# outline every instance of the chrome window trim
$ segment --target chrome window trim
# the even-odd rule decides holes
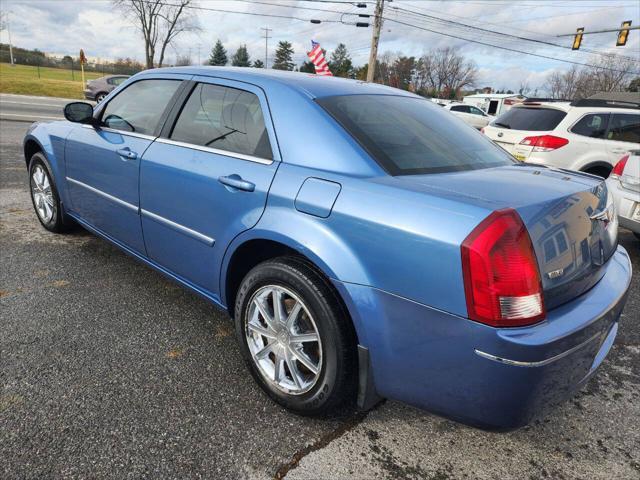
[[[477,349],[473,351],[481,357],[497,362],[513,366],[526,367],[538,367],[547,365],[567,356],[576,351],[582,348],[594,340],[602,335],[602,333],[596,333],[588,339],[581,343],[559,354],[540,361],[521,361],[513,360],[496,356]]]
[[[140,209],[141,215],[155,221],[181,233],[197,240],[205,244],[210,247],[214,245],[215,241],[214,239],[210,237],[192,229],[149,211],[144,209]]]
[[[115,203],[139,214],[139,210],[138,206],[134,205],[114,196],[111,195],[103,191],[77,180],[70,177],[66,177],[66,180],[77,185],[82,187]]]
[[[171,145],[182,147],[205,152],[248,161],[261,164],[268,165],[273,164],[274,160],[271,160],[253,156],[204,146],[173,140],[161,137],[156,139],[156,142]]]
[[[99,131],[103,131],[111,133],[115,133],[127,136],[144,139],[152,141],[158,137],[154,136],[135,132],[131,132],[123,131],[119,130],[108,127],[102,127],[96,128],[91,125],[83,124],[83,128],[91,129],[97,132]]]

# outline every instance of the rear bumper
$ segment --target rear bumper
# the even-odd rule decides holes
[[[490,428],[509,429],[524,425],[543,409],[554,405],[570,396],[592,376],[607,354],[614,341],[618,326],[618,319],[625,304],[631,277],[631,265],[626,251],[621,246],[606,265],[607,271],[599,283],[580,297],[549,312],[546,320],[534,326],[523,328],[496,329],[410,301],[400,297],[365,286],[335,283],[348,302],[361,343],[369,349],[371,366],[376,390],[381,396],[399,400],[473,425]]]

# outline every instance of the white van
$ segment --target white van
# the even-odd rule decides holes
[[[497,116],[509,110],[513,106],[521,103],[526,100],[525,96],[517,94],[474,94],[463,97],[463,103],[469,104],[477,107],[484,111],[486,114]]]

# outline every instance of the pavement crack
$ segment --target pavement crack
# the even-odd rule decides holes
[[[282,480],[291,470],[295,469],[306,456],[329,445],[333,441],[341,437],[359,425],[368,415],[372,411],[376,409],[386,401],[383,400],[369,410],[362,412],[358,412],[337,428],[334,430],[322,436],[315,442],[295,452],[289,462],[284,464],[279,467],[274,476],[274,480]]]

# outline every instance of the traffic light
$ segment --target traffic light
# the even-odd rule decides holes
[[[584,27],[577,28],[577,32],[574,38],[574,41],[572,46],[572,50],[578,50],[580,47],[583,35],[584,29]]]
[[[629,27],[631,26],[632,22],[631,20],[622,22],[621,26],[621,30],[619,31],[616,46],[623,46],[626,44],[629,34]]]

